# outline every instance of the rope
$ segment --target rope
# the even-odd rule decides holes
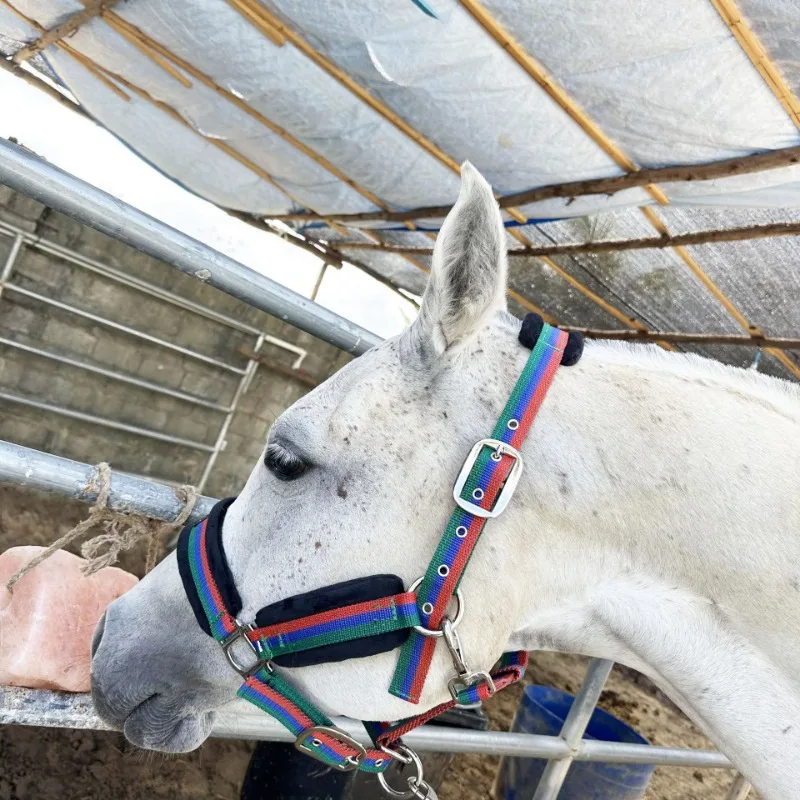
[[[163,538],[184,526],[193,511],[199,496],[195,487],[188,485],[179,487],[175,492],[182,504],[182,509],[173,521],[158,520],[138,514],[126,508],[118,511],[108,507],[112,474],[108,464],[103,462],[95,466],[95,471],[86,486],[86,491],[97,492],[97,498],[87,517],[25,564],[9,578],[6,587],[11,593],[15,584],[25,575],[57,551],[65,547],[95,527],[99,527],[104,531],[81,545],[81,554],[88,562],[82,566],[83,575],[88,576],[117,562],[120,552],[129,549],[144,537],[148,539],[145,569],[145,575],[157,564]]]

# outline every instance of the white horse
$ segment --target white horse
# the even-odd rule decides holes
[[[471,667],[487,670],[504,650],[551,649],[612,659],[645,673],[689,715],[769,800],[800,798],[800,393],[795,385],[692,356],[669,354],[653,347],[590,343],[580,364],[560,371],[523,449],[526,468],[508,511],[488,524],[461,585],[467,602],[461,637]],[[408,584],[423,574],[452,510],[452,483],[472,445],[489,434],[530,353],[516,341],[520,322],[505,312],[506,265],[504,228],[490,187],[470,165],[464,165],[461,193],[437,240],[432,273],[419,317],[408,330],[357,359],[287,410],[271,429],[265,454],[225,518],[223,542],[243,601],[242,620],[252,620],[257,609],[286,597],[360,576],[395,572]],[[100,713],[140,746],[167,751],[195,749],[210,732],[214,709],[232,698],[241,681],[193,618],[172,555],[110,608],[94,639],[93,692]],[[329,712],[364,719],[398,719],[445,701],[452,667],[446,648],[438,646],[419,706],[388,694],[397,652],[290,670],[290,679]]]

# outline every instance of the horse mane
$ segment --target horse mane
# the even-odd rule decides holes
[[[673,375],[680,379],[744,395],[773,406],[793,418],[800,419],[800,385],[789,380],[764,374],[755,370],[731,366],[698,354],[669,352],[656,345],[611,341],[591,340],[586,343],[584,358],[606,364],[613,364]]]

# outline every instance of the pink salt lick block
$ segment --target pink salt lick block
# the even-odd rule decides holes
[[[80,573],[85,560],[65,551],[58,551],[20,579],[11,593],[6,589],[6,582],[17,570],[45,548],[34,546],[12,547],[0,556],[0,684],[78,692],[88,691],[90,687],[91,640],[94,628],[108,605],[139,582],[134,575],[114,567],[107,567],[88,577]]]

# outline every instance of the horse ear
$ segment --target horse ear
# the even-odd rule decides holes
[[[464,342],[484,326],[495,311],[505,309],[507,269],[505,230],[499,208],[489,184],[469,162],[464,162],[461,172],[462,183],[458,199],[443,223],[434,247],[432,270],[415,328],[430,340],[439,355],[453,345]]]

